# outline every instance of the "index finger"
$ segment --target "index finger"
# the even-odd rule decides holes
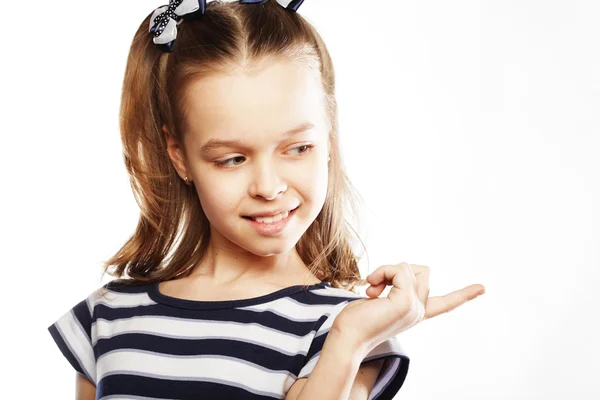
[[[485,293],[485,286],[478,284],[474,284],[459,290],[455,291],[444,296],[428,297],[424,319],[428,319],[453,310],[463,304]]]

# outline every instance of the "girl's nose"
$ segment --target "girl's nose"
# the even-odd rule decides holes
[[[254,171],[253,179],[250,185],[249,192],[252,197],[260,196],[267,200],[273,200],[281,193],[285,192],[287,190],[287,186],[285,182],[281,177],[279,173],[272,163],[260,163]]]

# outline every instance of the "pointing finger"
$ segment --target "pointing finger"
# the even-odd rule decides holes
[[[485,286],[478,284],[471,285],[460,290],[455,291],[444,296],[430,297],[428,300],[426,309],[425,320],[453,310],[463,304],[485,293]]]

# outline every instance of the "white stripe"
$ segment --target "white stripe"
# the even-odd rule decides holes
[[[330,314],[329,316],[320,327],[315,337],[317,337],[323,334],[328,332],[331,328],[336,318],[339,314],[351,301],[347,301],[340,303],[330,309]]]
[[[93,312],[94,308],[93,299],[94,294],[93,293],[90,295],[85,299],[88,310],[90,315],[93,316]]]
[[[309,373],[311,373],[315,366],[320,356],[320,352],[316,353],[310,361],[306,363],[299,373],[298,378],[302,378],[306,377]]]
[[[94,323],[93,345],[95,345],[99,339],[108,338],[121,334],[130,333],[140,333],[182,339],[200,340],[205,339],[229,339],[259,344],[288,355],[305,354],[313,336],[312,332],[304,336],[296,336],[285,332],[279,331],[254,323],[241,323],[229,321],[194,320],[169,317],[145,316],[136,316],[136,317],[111,321],[99,318]]]
[[[359,298],[363,297],[358,294],[351,291],[339,288],[327,287],[323,287],[325,288],[311,290],[311,293],[318,295],[334,297],[351,298]]]
[[[319,328],[313,339],[314,339],[329,332],[333,323],[335,319],[342,309],[350,303],[349,301],[345,301],[334,306],[330,308],[329,316]],[[303,367],[299,373],[298,378],[306,377],[309,373],[311,373],[319,358],[320,354],[320,348],[317,353],[312,356],[312,359],[307,362]]]
[[[157,353],[122,350],[110,352],[98,359],[98,375],[99,379],[114,373],[130,373],[136,375],[150,375],[163,379],[202,381],[219,381],[232,386],[244,386],[255,392],[266,392],[276,394],[281,394],[294,383],[297,377],[285,371],[270,371],[250,363],[241,361],[231,357],[197,356],[174,357],[170,356],[166,357]]]
[[[95,293],[90,296],[90,301],[93,307],[98,304],[103,304],[109,307],[115,308],[122,307],[131,307],[151,305],[158,304],[150,298],[146,292],[142,293],[124,293],[108,291],[102,296],[96,295]]]
[[[243,307],[238,307],[236,309],[260,312],[269,311],[293,321],[302,322],[317,321],[321,316],[330,312],[333,306],[329,304],[321,304],[311,305],[300,303],[290,298],[286,297],[265,303]]]
[[[73,312],[70,311],[56,321],[56,326],[67,345],[71,350],[86,374],[96,383],[95,359],[92,347],[86,333],[82,331],[80,326]]]

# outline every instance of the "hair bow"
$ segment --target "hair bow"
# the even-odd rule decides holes
[[[298,9],[302,4],[304,0],[276,0],[278,4],[285,8],[294,12],[296,12]],[[266,2],[270,0],[240,0],[240,3],[249,4],[261,4]]]
[[[150,26],[149,30],[150,34],[154,36],[153,41],[161,50],[168,52],[172,52],[177,33],[177,26],[181,23],[183,19],[196,19],[205,13],[206,7],[206,0],[169,0],[169,4],[160,7],[155,10],[150,20]],[[291,11],[296,12],[304,0],[276,0],[279,5]],[[261,4],[270,0],[240,0],[240,3],[247,4]]]
[[[155,10],[150,20],[150,27],[149,32],[154,36],[153,41],[160,49],[166,52],[171,52],[177,35],[177,26],[184,19],[196,19],[205,13],[206,5],[206,0],[169,0],[169,4],[160,7]]]

